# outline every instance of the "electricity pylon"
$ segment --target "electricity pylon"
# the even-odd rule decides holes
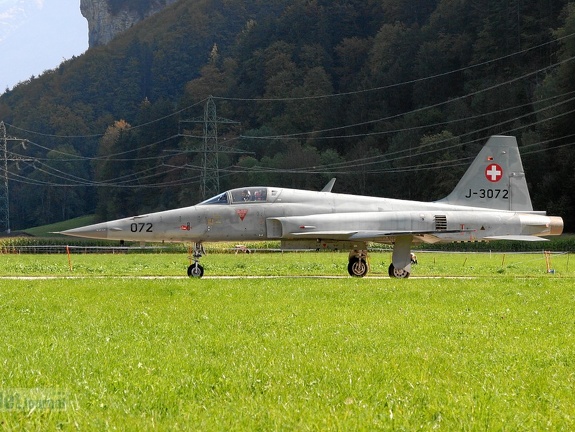
[[[203,117],[181,121],[189,123],[203,123],[203,141],[200,149],[192,149],[190,150],[203,153],[202,162],[201,189],[201,198],[204,200],[212,196],[216,195],[220,192],[219,175],[219,153],[245,153],[245,152],[232,149],[218,144],[218,124],[238,124],[239,122],[223,118],[217,116],[216,107],[213,96],[209,96],[205,105]]]
[[[0,154],[2,166],[0,172],[2,179],[2,183],[0,187],[0,222],[4,227],[7,234],[11,233],[10,222],[9,189],[9,182],[8,161],[35,161],[31,158],[27,158],[17,155],[8,152],[8,141],[24,141],[20,139],[7,136],[5,124],[2,120],[0,123]]]

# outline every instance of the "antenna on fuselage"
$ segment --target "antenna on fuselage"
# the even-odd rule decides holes
[[[332,178],[326,185],[322,190],[321,192],[331,192],[336,180],[336,178]]]

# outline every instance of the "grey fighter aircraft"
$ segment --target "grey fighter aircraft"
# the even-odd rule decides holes
[[[510,136],[491,136],[455,188],[446,198],[433,202],[423,202],[331,193],[335,178],[320,192],[272,187],[246,187],[229,190],[194,206],[126,218],[63,231],[64,235],[100,239],[151,242],[190,242],[194,244],[193,262],[188,269],[189,277],[202,277],[205,271],[199,261],[204,252],[203,242],[240,242],[264,240],[280,240],[283,248],[349,250],[348,272],[351,276],[362,277],[368,273],[368,242],[393,244],[392,262],[389,266],[389,277],[408,278],[411,272],[411,244],[417,242],[431,243],[499,240],[546,240],[539,236],[560,235],[563,229],[562,218],[533,210],[516,139]]]

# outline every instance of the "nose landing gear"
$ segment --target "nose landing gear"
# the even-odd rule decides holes
[[[204,270],[203,266],[199,264],[199,259],[205,254],[205,250],[202,243],[194,243],[193,252],[189,258],[194,262],[188,267],[187,272],[188,276],[192,278],[201,278],[204,274]]]
[[[367,274],[369,270],[369,266],[367,260],[367,250],[352,250],[349,255],[348,262],[348,273],[353,277],[363,277]]]

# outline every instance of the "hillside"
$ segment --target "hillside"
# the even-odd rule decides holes
[[[535,208],[564,217],[568,230],[575,229],[575,203],[569,185],[575,181],[572,112],[573,108],[575,36],[575,8],[566,0],[553,2],[530,0],[499,2],[494,0],[360,1],[252,1],[181,0],[136,25],[105,46],[98,47],[0,96],[0,120],[6,122],[9,135],[28,140],[25,147],[11,140],[8,149],[13,158],[28,159],[9,165],[12,229],[40,225],[96,212],[99,218],[111,218],[199,202],[202,158],[192,150],[201,145],[202,124],[181,121],[202,118],[207,96],[214,95],[218,116],[236,121],[237,125],[218,125],[219,140],[235,152],[220,153],[220,189],[254,183],[319,189],[330,176],[338,177],[336,191],[426,200],[441,198],[449,192],[483,142],[492,134],[510,134],[518,136]]]

